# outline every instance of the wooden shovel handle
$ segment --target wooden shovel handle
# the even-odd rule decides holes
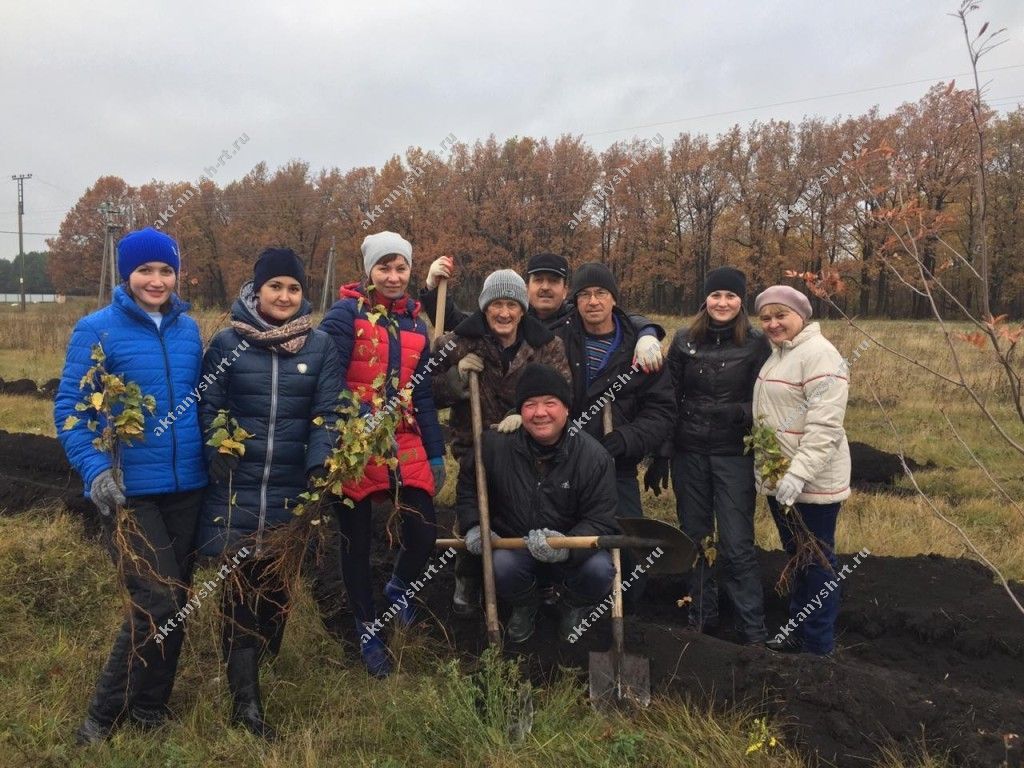
[[[474,451],[479,517],[482,540],[483,575],[486,625],[489,642],[492,646],[500,647],[501,641],[497,612],[490,530],[488,493],[485,468],[482,457],[482,413],[480,397],[478,372],[471,371],[469,377],[472,428],[474,441]]]
[[[439,280],[437,290],[437,303],[434,324],[433,346],[436,348],[437,342],[444,333],[444,329],[447,297],[447,287],[448,281],[445,277]]]

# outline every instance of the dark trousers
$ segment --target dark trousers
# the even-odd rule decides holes
[[[177,626],[159,643],[155,631],[167,623],[185,604],[194,566],[194,538],[203,492],[199,491],[132,497],[127,500],[142,533],[129,538],[129,547],[143,562],[134,564],[130,557],[121,555],[112,544],[113,523],[107,523],[103,537],[113,562],[119,569],[132,603],[129,614],[122,624],[95,688],[89,707],[90,716],[103,725],[111,725],[134,707],[151,711],[165,708],[172,691],[178,660],[184,637],[185,626]]]
[[[316,546],[311,546],[303,565],[303,576],[309,581],[312,595],[318,607],[321,620],[328,633],[340,641],[347,637],[347,627],[343,627],[346,610],[345,590],[341,562],[341,535],[336,514],[329,514],[324,516],[322,524],[323,535]]]
[[[710,456],[701,454],[677,452],[673,456],[671,473],[679,520],[683,531],[699,546],[706,536],[713,535],[716,519],[718,527],[717,557],[714,567],[708,566],[704,557],[699,557],[690,585],[692,623],[700,627],[718,622],[718,576],[735,608],[736,630],[745,642],[762,642],[767,636],[764,621],[763,591],[754,544],[754,516],[756,497],[752,456]]]
[[[339,502],[334,506],[341,534],[341,562],[344,581],[355,618],[364,623],[374,621],[372,574],[370,559],[372,540],[372,508],[370,498],[365,498],[351,508]],[[403,487],[399,492],[399,502],[401,506],[400,551],[394,569],[394,575],[407,584],[420,576],[433,552],[437,534],[436,513],[432,497],[420,488]]]
[[[526,603],[536,599],[536,584],[542,580],[563,586],[563,598],[575,605],[590,605],[601,601],[609,594],[614,576],[614,568],[610,552],[601,550],[575,557],[560,563],[543,563],[535,559],[526,549],[520,550],[494,550],[493,557],[496,593],[500,599],[514,605]]]
[[[802,517],[808,528],[817,539],[831,567],[827,568],[817,561],[795,573],[790,598],[790,619],[796,622],[796,632],[802,641],[805,649],[813,653],[822,654],[830,653],[834,647],[835,623],[839,612],[840,596],[839,582],[836,578],[838,562],[835,552],[835,530],[841,502],[827,504],[813,504],[797,503],[794,510]],[[768,502],[786,552],[792,555],[795,551],[793,531],[789,517],[782,512],[774,497],[768,496]]]
[[[275,656],[280,648],[287,619],[289,595],[285,586],[278,576],[269,570],[271,560],[253,557],[249,559],[241,560],[233,572],[228,575],[222,594],[222,651],[226,662],[235,649],[258,648],[261,657],[268,652]]]

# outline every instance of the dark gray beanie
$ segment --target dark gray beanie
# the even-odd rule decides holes
[[[609,291],[618,304],[618,285],[611,271],[606,265],[596,262],[592,262],[583,265],[574,272],[572,282],[572,296],[575,297],[578,293],[587,288],[602,288]]]
[[[522,277],[512,269],[503,269],[490,273],[485,280],[479,298],[479,308],[483,311],[492,302],[499,299],[508,299],[516,301],[523,307],[524,314],[528,309],[528,295],[526,285]]]

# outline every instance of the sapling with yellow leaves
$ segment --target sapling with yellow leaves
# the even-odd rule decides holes
[[[790,469],[791,460],[784,454],[775,430],[761,418],[753,426],[750,433],[744,438],[745,454],[753,451],[756,470],[766,487],[775,488]],[[815,561],[831,572],[832,567],[816,538],[801,515],[795,513],[794,505],[779,505],[789,521],[794,537],[795,552],[787,562],[775,587],[779,594],[789,593],[795,573]]]

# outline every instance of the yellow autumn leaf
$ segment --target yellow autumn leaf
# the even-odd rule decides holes
[[[100,392],[94,392],[90,397],[90,403],[93,408],[98,410],[102,407],[103,399],[103,394]]]

